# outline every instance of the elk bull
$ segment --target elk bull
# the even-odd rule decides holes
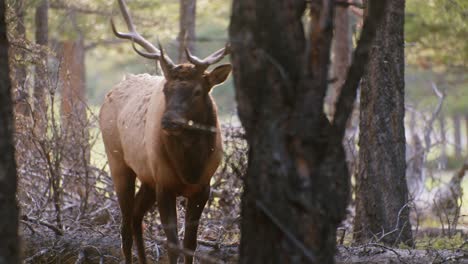
[[[221,65],[210,72],[206,71],[209,66],[220,61],[230,51],[227,47],[216,52],[202,60],[186,51],[189,63],[175,65],[165,53],[159,44],[159,50],[140,35],[135,29],[127,7],[123,0],[119,0],[119,5],[130,33],[122,33],[117,31],[113,22],[111,23],[114,34],[119,38],[128,39],[142,47],[147,51],[140,51],[134,46],[135,52],[147,58],[159,60],[164,76],[131,75],[117,85],[107,94],[100,110],[99,121],[114,185],[122,215],[121,233],[122,250],[126,263],[132,263],[132,246],[134,238],[137,248],[139,263],[146,263],[145,251],[141,225],[144,215],[153,205],[157,201],[163,227],[169,246],[169,258],[171,263],[177,263],[179,242],[177,229],[176,196],[183,196],[187,198],[184,240],[183,247],[192,251],[196,249],[199,219],[209,196],[211,178],[218,166],[222,156],[222,149],[220,128],[217,118],[216,106],[209,92],[213,87],[225,81],[231,70],[231,64]],[[136,177],[141,183],[141,187],[135,196],[135,185]],[[192,256],[185,255],[185,263],[192,263]]]

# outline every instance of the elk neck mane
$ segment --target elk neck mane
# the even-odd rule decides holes
[[[216,148],[217,134],[219,130],[215,132],[194,128],[192,129],[187,129],[176,135],[167,135],[161,134],[162,140],[164,143],[164,150],[166,155],[168,156],[171,167],[180,175],[178,176],[184,175],[193,179],[200,179],[206,168],[207,161],[214,152]],[[216,128],[218,126],[216,105],[208,93],[206,103],[206,107],[205,111],[199,119],[193,121],[198,124],[208,127]]]

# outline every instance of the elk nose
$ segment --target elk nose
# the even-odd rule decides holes
[[[164,116],[161,122],[162,127],[164,130],[171,131],[177,130],[181,128],[181,124],[178,124],[180,123],[174,121],[174,119],[168,116]]]

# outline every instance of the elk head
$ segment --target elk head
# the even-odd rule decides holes
[[[137,32],[135,28],[127,7],[123,0],[119,0],[119,5],[128,28],[129,32],[127,33],[118,32],[112,19],[111,20],[112,30],[117,37],[131,40],[135,51],[140,55],[146,58],[159,61],[163,73],[166,80],[163,90],[165,98],[166,106],[161,125],[163,129],[167,134],[174,135],[178,135],[181,130],[185,128],[194,128],[215,131],[214,128],[205,125],[208,120],[213,117],[208,116],[211,111],[205,111],[207,107],[212,107],[209,93],[214,86],[220,84],[226,80],[232,68],[231,64],[224,64],[217,67],[210,72],[207,71],[209,66],[222,60],[230,51],[229,45],[215,52],[204,59],[201,59],[195,56],[186,48],[185,50],[189,63],[175,65],[165,52],[160,43],[158,49]],[[138,44],[147,51],[141,51],[134,44]]]

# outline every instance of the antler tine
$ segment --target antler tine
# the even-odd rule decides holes
[[[175,64],[173,62],[170,58],[170,57],[165,55],[164,52],[164,50],[159,40],[158,41],[158,45],[160,52],[160,56],[161,60],[172,67],[174,67]]]
[[[134,48],[137,53],[143,57],[155,59],[159,59],[160,55],[160,51],[156,47],[137,32],[127,6],[124,0],[119,0],[118,2],[123,17],[126,23],[129,32],[127,33],[120,32],[116,30],[116,27],[113,19],[111,17],[111,24],[113,32],[118,38],[132,40],[133,46],[135,42],[144,48],[148,53],[140,51]]]
[[[193,64],[199,66],[203,66],[205,65],[204,61],[199,58],[191,53],[189,49],[186,46],[185,50],[188,61]]]
[[[207,57],[203,59],[201,59],[191,54],[191,53],[188,48],[185,49],[187,57],[187,58],[191,63],[204,70],[210,66],[211,65],[216,63],[220,61],[227,55],[231,52],[229,43],[228,45],[227,43],[226,46],[220,50],[216,51]]]
[[[132,38],[132,46],[135,52],[141,56],[150,59],[160,59],[161,57],[161,55],[156,53],[151,53],[138,50],[135,44],[135,40],[134,42]]]
[[[230,54],[231,50],[230,51],[230,46],[229,44],[225,44],[227,45],[223,48],[213,53],[204,59],[205,62],[209,64],[209,65],[214,64],[222,60],[225,56]]]

